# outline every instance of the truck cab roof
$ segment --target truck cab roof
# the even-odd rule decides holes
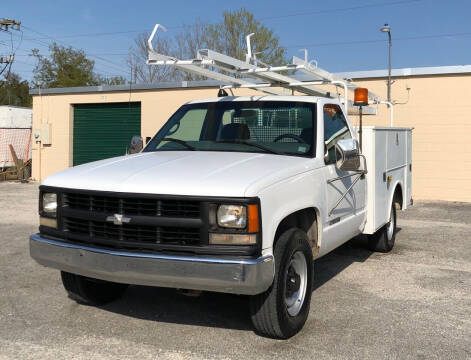
[[[323,101],[327,100],[331,103],[339,103],[339,100],[335,98],[329,98],[312,96],[300,95],[285,95],[287,96],[279,95],[256,95],[254,96],[228,96],[212,98],[200,99],[193,100],[186,103],[187,104],[205,103],[212,102],[223,102],[242,101],[247,102],[254,101],[252,102],[263,101],[281,101],[313,103],[319,102],[319,100]]]

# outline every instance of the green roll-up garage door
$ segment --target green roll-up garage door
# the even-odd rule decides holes
[[[140,102],[134,102],[130,103],[85,104],[74,104],[73,152],[73,164],[74,166],[89,162],[117,156],[124,155],[130,143],[132,136],[141,134],[141,106]]]

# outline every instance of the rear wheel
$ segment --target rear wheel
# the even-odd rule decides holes
[[[118,299],[124,292],[129,285],[93,279],[82,276],[61,271],[61,276],[64,287],[70,298],[80,303],[90,305],[102,305]]]
[[[383,226],[383,227],[373,234],[368,236],[368,242],[370,250],[385,253],[390,252],[393,248],[395,243],[396,227],[396,203],[393,201],[390,212],[390,217],[388,223]]]
[[[312,253],[306,233],[296,228],[292,228],[283,233],[276,242],[274,250],[275,264],[275,275],[273,284],[266,292],[250,297],[251,318],[254,326],[259,333],[268,337],[285,339],[291,337],[301,330],[308,316],[309,312],[312,289],[313,265]]]

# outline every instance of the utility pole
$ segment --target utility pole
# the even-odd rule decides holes
[[[14,55],[10,55],[8,56],[0,56],[0,64],[9,64],[13,62],[14,60]]]
[[[21,22],[16,20],[7,19],[3,18],[4,19],[0,19],[0,31],[8,31],[10,27],[14,30],[20,31]]]
[[[3,31],[7,32],[11,29],[12,30],[20,31],[21,22],[16,20],[9,19],[3,18],[4,19],[0,19],[0,32]],[[0,69],[0,74],[1,74],[6,70],[8,66],[10,67],[5,78],[9,75],[11,68],[11,66],[14,60],[14,54],[9,55],[5,56],[0,56],[0,64],[5,64],[5,66],[1,71]]]
[[[387,100],[390,104],[391,102],[391,51],[392,45],[391,34],[391,30],[390,25],[386,24],[384,26],[380,28],[380,31],[388,34],[388,77],[387,96]]]

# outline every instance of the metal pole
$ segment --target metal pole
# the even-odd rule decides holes
[[[389,107],[390,111],[390,127],[393,127],[394,121],[394,115],[393,104],[389,102],[385,101],[381,101],[378,103],[382,104],[386,104]]]
[[[359,141],[360,153],[362,150],[362,106],[360,106],[359,109]]]
[[[391,50],[392,46],[391,35],[390,31],[388,31],[389,48],[388,55],[388,79],[387,98],[388,102],[391,103]]]

